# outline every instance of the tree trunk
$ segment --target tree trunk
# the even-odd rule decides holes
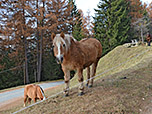
[[[29,82],[28,68],[28,64],[27,53],[27,42],[26,38],[24,38],[24,42],[25,56],[25,68],[24,66],[25,70],[25,75],[26,79],[25,83],[28,84]]]
[[[141,33],[142,43],[144,43],[143,32],[143,23],[141,26]]]
[[[24,86],[26,83],[26,78],[25,67],[25,61],[24,64],[24,68],[23,66],[24,76]]]
[[[42,47],[43,43],[43,35],[41,31],[40,43],[39,47],[40,45],[39,56],[39,60],[38,64],[39,62],[38,69],[38,82],[42,81],[41,80],[41,76],[42,66],[42,49],[43,45]]]
[[[28,64],[27,51],[28,45],[27,44],[27,40],[25,36],[24,37],[24,33],[21,35],[23,36],[24,46],[25,60],[25,68],[24,66],[25,70],[25,76],[26,80],[25,83],[28,84],[29,82],[28,68]],[[25,10],[24,12],[25,5],[23,0],[23,24],[24,22],[23,27],[24,32],[26,30],[25,25]],[[22,30],[22,32],[23,32],[23,31]]]
[[[37,32],[37,81],[40,82],[41,80],[41,74],[42,60],[42,39],[41,37],[40,39],[40,43],[39,40],[39,32]],[[42,37],[42,35],[40,36]]]
[[[37,29],[37,79],[36,79],[39,83],[39,78],[38,80],[39,74],[39,58],[40,60],[39,54],[40,56],[39,51],[39,36],[38,27]]]
[[[39,83],[41,81],[41,77],[42,65],[42,57],[43,49],[42,51],[43,47],[43,31],[42,29],[39,35],[39,27],[38,26],[40,26],[41,23],[41,28],[42,26],[43,28],[43,23],[44,15],[43,17],[43,18],[40,24],[39,20],[37,18],[37,37],[38,41],[37,50],[37,79]],[[38,0],[37,1],[37,9],[39,9],[38,2]],[[45,3],[43,0],[43,9],[44,7],[44,3]],[[38,10],[37,15],[39,12]],[[44,12],[42,13],[44,14]],[[39,38],[40,36],[40,40]]]

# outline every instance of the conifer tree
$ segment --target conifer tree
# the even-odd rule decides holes
[[[95,38],[99,39],[103,47],[103,55],[107,53],[110,49],[110,43],[109,45],[110,37],[108,37],[108,32],[107,32],[110,28],[110,18],[108,14],[109,12],[110,14],[111,4],[112,0],[103,0],[101,1],[100,1],[98,5],[97,4],[98,9],[95,9],[96,14],[95,12],[94,22],[94,30]]]
[[[129,14],[127,7],[128,9],[128,3],[125,1],[127,0],[101,0],[98,5],[98,9],[95,9],[96,13],[95,17],[94,18],[95,27],[94,28],[95,33],[95,37],[99,39],[101,42],[103,46],[103,52],[104,54],[118,45],[122,44],[128,40],[129,33],[128,32],[130,29],[130,20],[128,12]]]
[[[84,37],[83,34],[82,25],[83,27],[82,23],[83,25],[82,20],[82,11],[77,9],[75,3],[74,5],[74,9],[72,10],[74,10],[73,14],[74,20],[73,30],[72,33],[74,38],[78,40],[80,40]]]
[[[129,34],[128,32],[130,29],[131,22],[130,21],[128,7],[128,3],[124,0],[116,0],[112,2],[111,5],[111,14],[112,18],[109,20],[112,25],[110,30],[110,31],[108,32],[112,34],[108,37],[111,37],[110,44],[112,48],[118,45],[125,43],[129,38]]]

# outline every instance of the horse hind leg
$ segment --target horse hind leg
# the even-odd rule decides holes
[[[28,102],[30,105],[31,101],[31,98],[28,98]]]
[[[37,98],[33,98],[34,103],[38,102],[37,101]]]
[[[93,82],[95,74],[96,74],[96,70],[99,59],[97,61],[92,64],[92,70],[90,80],[89,87],[88,85],[89,88],[93,86]]]
[[[82,96],[84,94],[84,90],[83,81],[83,69],[78,69],[78,80],[80,85],[79,86],[79,94],[77,95]]]
[[[86,86],[90,85],[89,84],[90,76],[90,67],[87,67],[87,81]]]

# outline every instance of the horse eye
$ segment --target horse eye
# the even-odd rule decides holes
[[[65,47],[65,44],[63,44],[63,47]]]

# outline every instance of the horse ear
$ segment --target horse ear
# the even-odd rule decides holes
[[[56,33],[52,33],[51,36],[52,41],[56,35],[54,34]]]
[[[60,36],[64,39],[65,36],[63,32],[61,32]]]

